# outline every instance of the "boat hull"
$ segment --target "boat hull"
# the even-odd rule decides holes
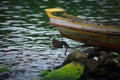
[[[61,26],[58,27],[60,34],[64,37],[69,38],[74,40],[82,42],[88,45],[98,46],[105,47],[109,48],[120,49],[120,36],[118,35],[111,34],[107,34],[92,32],[86,31],[74,29],[66,27],[59,27]]]
[[[76,24],[74,25],[72,22],[61,20],[51,18],[50,23],[51,24],[58,27],[60,34],[64,37],[72,39],[78,41],[82,42],[88,45],[99,46],[103,47],[112,48],[117,50],[120,49],[120,38],[119,27],[118,29],[114,28],[116,29],[109,29],[108,27],[106,28],[101,28],[103,29],[96,27],[94,28],[87,26],[82,25],[78,24],[80,25]],[[113,32],[116,31],[118,32]],[[83,27],[80,27],[81,26]],[[90,29],[91,28],[93,29]]]
[[[68,38],[78,41],[82,42],[88,45],[99,46],[110,48],[112,48],[120,50],[120,26],[114,25],[103,24],[98,22],[93,21],[95,22],[90,21],[80,18],[64,13],[66,12],[62,9],[57,8],[53,8],[51,9],[47,9],[45,10],[48,16],[49,16],[50,24],[55,25],[53,26],[58,26],[59,31],[62,36]],[[55,13],[59,13],[62,15],[57,14],[53,14]]]

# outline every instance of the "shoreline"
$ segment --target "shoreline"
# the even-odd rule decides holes
[[[58,71],[58,74],[56,73],[58,76],[60,71],[60,70],[62,71],[61,69],[65,67],[67,66],[65,65],[71,64],[69,63],[75,62],[79,64],[82,64],[84,67],[84,71],[82,75],[83,76],[78,76],[80,77],[74,80],[111,80],[109,79],[114,80],[120,80],[120,74],[119,70],[120,66],[120,53],[116,52],[114,52],[110,50],[105,51],[105,49],[97,48],[90,48],[85,51],[81,52],[77,50],[71,51],[73,52],[69,54],[66,59],[61,65],[56,67],[53,71],[50,71],[50,73],[45,76],[44,76],[42,80],[46,80],[46,77],[47,76],[51,76],[47,78],[47,80],[55,80],[54,77],[56,77],[53,73]],[[66,78],[64,79],[62,77],[62,80],[65,80],[66,80],[66,79],[68,76],[64,76],[67,75],[67,73],[63,76]],[[62,76],[57,79],[60,80],[60,79]],[[72,72],[71,75],[73,75]],[[69,69],[68,72],[69,74]],[[76,75],[77,77],[77,74]]]

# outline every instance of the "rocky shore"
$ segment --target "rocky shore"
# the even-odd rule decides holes
[[[98,48],[90,48],[84,51],[76,50],[74,50],[69,54],[61,65],[57,66],[54,68],[42,71],[40,71],[40,75],[41,79],[40,78],[34,79],[37,80],[120,80],[120,51],[116,51],[108,49]],[[3,68],[5,67],[1,68],[0,69],[0,80],[5,80],[12,76],[11,75],[15,76],[15,75],[20,73],[24,73],[24,71],[12,71],[7,68]]]
[[[72,80],[120,80],[120,56],[119,51],[114,51],[114,52],[111,50],[104,49],[98,48],[91,48],[87,49],[88,50],[82,52],[78,50],[75,50],[67,56],[66,60],[59,66],[58,66],[52,71],[44,72],[46,71],[44,71],[40,73],[43,77],[41,80],[69,80],[67,79]],[[74,65],[69,65],[72,64]],[[74,79],[73,77],[74,74]],[[77,67],[76,65],[77,63]]]

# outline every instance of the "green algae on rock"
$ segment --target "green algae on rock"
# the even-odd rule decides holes
[[[41,71],[40,74],[42,76],[44,76],[50,72],[49,70],[43,70],[45,71]]]
[[[1,67],[0,69],[0,73],[9,72],[10,70],[6,67]]]
[[[84,70],[84,66],[79,63],[75,62],[72,62],[64,66],[59,69],[57,69],[51,72],[48,72],[48,74],[46,74],[42,80],[78,80],[83,74]]]

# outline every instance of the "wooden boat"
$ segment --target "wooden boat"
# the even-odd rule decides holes
[[[45,9],[47,15],[48,15],[50,23],[51,24],[55,26],[58,26],[58,29],[60,33],[63,37],[69,38],[74,40],[82,42],[88,45],[98,46],[110,48],[115,49],[120,49],[120,26],[105,24],[104,22],[104,24],[97,22],[93,21],[89,21],[85,19],[80,18],[67,14],[65,10],[60,8],[51,8],[49,9]]]

